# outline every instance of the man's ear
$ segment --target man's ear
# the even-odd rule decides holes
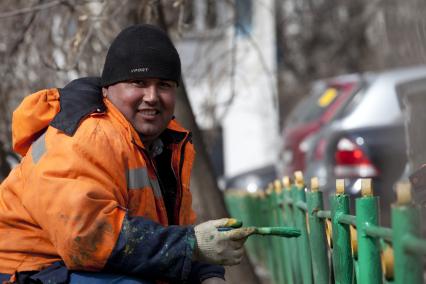
[[[108,89],[105,87],[103,87],[102,90],[102,95],[105,99],[107,97],[107,93]]]

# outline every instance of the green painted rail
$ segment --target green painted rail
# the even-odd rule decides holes
[[[324,208],[323,193],[319,190],[317,179],[312,179],[310,188],[306,187],[301,173],[297,173],[293,184],[287,176],[281,181],[275,181],[265,190],[255,193],[249,193],[242,190],[226,191],[225,198],[231,216],[243,220],[244,226],[269,227],[291,227],[299,229],[302,234],[297,238],[284,238],[273,236],[251,236],[246,244],[247,253],[254,264],[264,267],[269,272],[271,283],[278,284],[325,284],[332,283],[365,284],[418,284],[423,283],[424,256],[426,256],[426,240],[421,238],[420,208],[410,199],[410,186],[401,184],[397,190],[397,200],[392,207],[390,228],[380,226],[379,197],[373,195],[371,181],[367,179],[362,180],[362,196],[355,200],[355,215],[349,211],[350,196],[345,193],[344,180],[336,181],[336,193],[330,196],[330,208]]]
[[[320,218],[326,218],[330,219],[331,217],[331,211],[329,210],[319,210],[317,213],[317,217]],[[323,204],[323,202],[320,203]]]
[[[356,225],[356,216],[348,214],[341,214],[337,217],[337,221],[342,224],[352,225]]]
[[[369,224],[365,224],[365,233],[370,236],[373,237],[377,238],[381,238],[387,241],[391,242],[392,240],[392,231],[390,228],[386,228],[375,225],[368,223]]]

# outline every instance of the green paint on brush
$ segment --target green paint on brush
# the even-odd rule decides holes
[[[249,235],[254,235],[254,234],[266,236],[270,235],[271,236],[277,236],[290,238],[293,237],[298,237],[302,234],[300,230],[293,227],[245,227],[247,228],[242,228],[240,229],[253,230],[253,232]],[[240,228],[242,226],[242,222],[240,220],[240,223],[234,225],[230,225],[229,222],[226,225],[226,227],[220,227],[219,226],[218,231],[223,232],[229,231],[231,230]]]
[[[301,235],[301,231],[298,229],[291,227],[255,227],[254,230],[253,234],[262,235],[267,235],[285,237],[289,238],[294,237],[298,237]]]

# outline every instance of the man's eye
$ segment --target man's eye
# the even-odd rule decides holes
[[[166,81],[162,81],[160,82],[159,83],[159,87],[167,89],[169,89],[173,87],[173,83],[171,83]]]
[[[139,81],[134,81],[130,82],[133,83],[131,84],[137,87],[146,87],[147,85],[147,83],[143,80],[137,80]]]

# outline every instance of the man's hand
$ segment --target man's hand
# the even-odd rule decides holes
[[[228,218],[222,218],[224,219],[213,220],[202,223],[194,227],[196,239],[196,246],[194,254],[194,259],[212,264],[227,265],[235,265],[240,263],[242,259],[244,250],[243,245],[249,235],[253,233],[254,229],[252,228],[239,228],[226,231],[218,231],[218,227],[225,227],[233,220]]]
[[[212,278],[209,278],[204,280],[203,282],[202,280],[202,284],[224,284],[227,282],[221,278],[215,277]]]

